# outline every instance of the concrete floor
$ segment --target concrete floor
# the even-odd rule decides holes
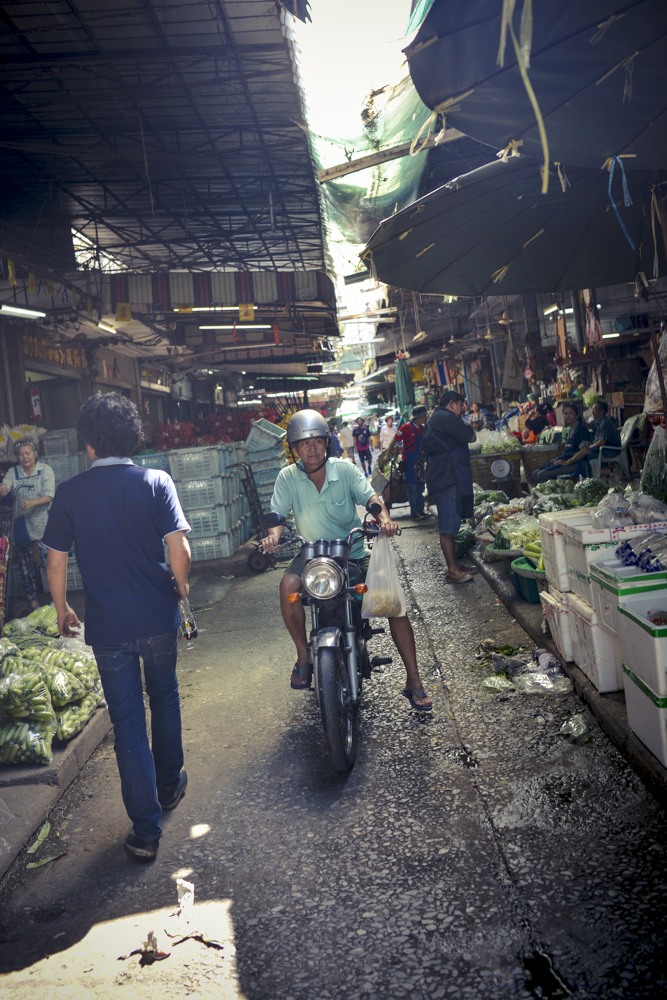
[[[179,808],[168,816],[157,862],[143,866],[126,857],[121,846],[129,826],[121,803],[111,737],[107,738],[51,812],[52,832],[35,856],[22,855],[0,887],[0,956],[3,996],[107,997],[120,989],[134,997],[243,997],[253,1000],[388,998],[507,1000],[542,997],[652,998],[666,995],[666,816],[574,691],[555,696],[492,692],[480,685],[489,672],[474,656],[480,639],[534,645],[481,575],[463,587],[447,585],[434,524],[407,522],[397,546],[425,682],[435,702],[432,717],[414,714],[400,693],[405,678],[399,660],[375,675],[364,691],[359,758],[350,776],[335,775],[326,760],[314,695],[289,690],[292,650],[278,614],[278,572],[228,581],[209,579],[198,605],[199,639],[183,648],[180,669],[189,788]],[[562,722],[583,710],[592,732],[588,743],[573,745],[558,733]],[[152,929],[169,958],[146,966],[135,953]],[[175,917],[179,876],[195,885],[195,903],[188,916]],[[40,869],[26,870],[27,861],[68,852]],[[372,652],[391,655],[391,640],[378,636]]]

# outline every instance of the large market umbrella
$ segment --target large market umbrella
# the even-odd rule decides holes
[[[539,161],[518,155],[506,161],[496,160],[442,186],[381,223],[363,252],[378,280],[419,292],[468,296],[572,290],[629,282],[641,271],[649,278],[667,273],[661,227],[656,213],[660,192],[655,193],[649,173],[626,171],[627,191],[633,204],[625,205],[623,176],[589,168],[556,168],[547,194],[539,193]]]
[[[626,168],[667,168],[667,3],[663,0],[588,0],[577,4],[554,0],[540,0],[532,5],[532,45],[527,72],[545,123],[550,160],[599,168],[608,157],[624,155]],[[514,140],[522,140],[521,152],[543,156],[536,116],[518,65],[510,33],[505,35],[504,66],[499,66],[502,0],[436,0],[410,47],[406,51],[414,85],[428,108],[442,110],[448,124],[500,150]],[[516,39],[521,41],[521,15],[529,6],[518,1],[511,21]]]
[[[403,416],[409,416],[415,401],[414,385],[410,373],[407,362],[403,357],[396,361],[396,387],[397,407]]]

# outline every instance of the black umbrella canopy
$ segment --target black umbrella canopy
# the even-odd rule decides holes
[[[567,187],[563,190],[555,169],[547,195],[539,193],[539,162],[525,157],[514,157],[507,161],[495,161],[449,182],[380,224],[363,253],[380,281],[424,293],[461,295],[522,294],[604,286],[632,281],[639,271],[649,278],[666,273],[661,226],[656,216],[651,214],[653,191],[648,174],[625,172],[632,205],[626,206],[622,195],[623,177],[616,169],[612,182],[615,209],[608,196],[609,173],[588,168],[569,168],[560,176]]]
[[[667,168],[667,3],[663,0],[592,0],[577,4],[554,0],[541,0],[533,5],[532,48],[528,72],[545,124],[551,160],[599,168],[610,156],[627,155],[626,166],[636,169]],[[453,106],[443,108],[448,124],[500,150],[512,140],[522,140],[521,152],[542,156],[538,126],[517,63],[511,38],[506,39],[504,67],[498,65],[502,3],[485,0],[436,0],[412,44],[406,50],[414,85],[427,106],[433,109],[454,98]],[[521,3],[517,3],[512,24],[520,39]]]

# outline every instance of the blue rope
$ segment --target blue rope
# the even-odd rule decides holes
[[[627,230],[626,226],[622,219],[616,203],[612,194],[612,187],[614,174],[617,163],[622,175],[622,183],[624,206],[628,207],[633,204],[628,187],[627,178],[621,158],[617,156],[612,158],[609,172],[608,193],[609,199],[622,231],[628,243],[634,252],[636,246]]]

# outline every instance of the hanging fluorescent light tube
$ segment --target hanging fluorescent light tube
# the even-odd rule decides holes
[[[622,335],[621,334],[617,332],[615,333],[602,334],[602,339],[615,339],[620,337]]]
[[[173,312],[177,313],[186,314],[197,312],[224,312],[222,311],[238,312],[240,306],[236,305],[230,306],[212,305],[210,306],[174,307]]]
[[[43,311],[37,310],[5,304],[1,304],[0,307],[0,313],[12,316],[26,318],[45,318],[47,314]]]
[[[197,327],[200,330],[235,330],[238,332],[245,330],[272,330],[272,324],[223,324],[221,325],[205,325]]]
[[[207,354],[217,353],[225,351],[254,351],[260,349],[275,349],[281,346],[290,346],[290,350],[292,345],[276,345],[272,343],[252,343],[248,344],[233,344],[225,346],[216,345],[203,347],[200,353]]]
[[[112,334],[116,334],[117,333],[116,329],[109,324],[103,321],[99,321],[97,325],[99,329]]]
[[[546,316],[550,315],[558,310],[558,304],[553,304],[543,310],[543,315]]]

